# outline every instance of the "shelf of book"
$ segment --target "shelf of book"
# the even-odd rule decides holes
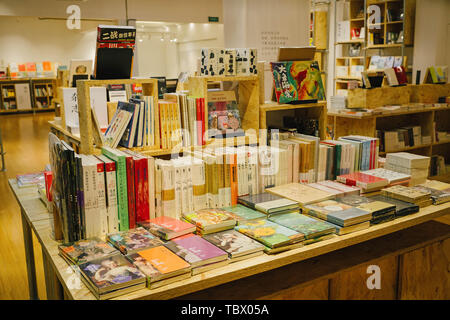
[[[264,254],[260,256],[237,262],[193,276],[189,279],[183,280],[154,289],[143,289],[117,297],[116,299],[167,299],[174,298],[238,280],[249,281],[248,284],[256,283],[254,279],[248,277],[260,274],[272,270],[271,275],[275,277],[278,271],[282,273],[283,269],[276,269],[284,266],[303,261],[342,249],[351,247],[369,240],[382,237],[396,232],[422,224],[428,221],[450,213],[450,202],[439,205],[433,205],[423,208],[417,213],[395,219],[395,220],[372,226],[367,229],[339,236],[273,255]],[[61,242],[53,240],[52,231],[52,218],[46,207],[41,201],[35,187],[22,189],[17,186],[16,179],[10,179],[9,184],[20,206],[23,221],[25,225],[24,232],[24,239],[33,230],[43,250],[44,270],[49,298],[60,299],[64,298],[73,299],[96,299],[90,290],[80,281],[78,286],[71,285],[74,280],[75,272],[58,253],[58,246]],[[35,271],[30,269],[31,261],[34,261],[33,251],[28,251],[26,246],[29,275]],[[448,227],[442,232],[437,232],[440,238],[445,239],[449,237]],[[416,248],[425,246],[430,240],[422,239],[416,244]],[[308,276],[309,281],[316,280],[315,276]],[[413,234],[423,234],[412,229]],[[411,239],[415,237],[399,237],[403,239]],[[380,251],[381,257],[385,254]],[[442,230],[438,228],[434,230]],[[393,234],[393,238],[397,237]]]
[[[257,132],[259,128],[259,118],[260,80],[258,75],[251,75],[247,76],[195,76],[189,77],[189,94],[194,97],[199,98],[204,98],[205,110],[205,119],[208,119],[208,83],[213,82],[221,82],[228,81],[239,82],[238,87],[237,98],[239,113],[241,120],[241,126],[244,131],[250,130],[251,129]],[[208,132],[208,121],[205,121],[205,132]]]
[[[320,101],[316,103],[290,104],[279,104],[275,102],[267,102],[260,105],[259,113],[260,113],[259,119],[260,129],[268,129],[268,119],[270,119],[270,112],[274,111],[287,110],[295,110],[295,112],[301,113],[302,117],[312,119],[317,119],[319,123],[319,136],[321,139],[325,139],[325,135],[327,116],[327,105],[326,101]]]

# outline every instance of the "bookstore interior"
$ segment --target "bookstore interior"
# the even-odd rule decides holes
[[[0,148],[1,163],[0,222],[0,300],[132,300],[136,299],[227,300],[450,300],[450,84],[447,77],[450,64],[450,0],[173,0],[169,11],[164,1],[108,0],[60,1],[4,0],[0,2]]]

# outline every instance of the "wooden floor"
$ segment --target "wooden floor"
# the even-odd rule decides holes
[[[9,189],[7,179],[23,173],[34,172],[42,170],[48,162],[48,145],[47,140],[49,129],[47,121],[53,119],[53,113],[43,113],[34,115],[0,115],[0,125],[6,156],[6,172],[0,172],[0,293],[0,299],[29,299],[28,291],[25,256],[24,252],[21,221],[19,208],[14,197]],[[35,237],[34,239],[34,248],[36,259],[38,289],[39,299],[46,299],[41,254],[41,249]],[[438,220],[442,222],[450,223],[450,214]]]

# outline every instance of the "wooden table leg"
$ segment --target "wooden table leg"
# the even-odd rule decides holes
[[[64,300],[64,291],[60,282],[54,270],[54,269],[49,260],[49,258],[45,251],[42,248],[42,255],[44,271],[46,287],[47,299],[50,300]]]
[[[38,300],[37,284],[36,279],[36,272],[35,265],[33,244],[32,237],[32,230],[24,216],[25,214],[22,209],[21,212],[22,224],[25,252],[25,256],[27,264],[27,271],[29,292],[30,300]]]

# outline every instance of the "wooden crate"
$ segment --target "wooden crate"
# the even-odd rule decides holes
[[[208,119],[208,102],[207,95],[208,83],[213,82],[231,81],[238,82],[238,93],[237,97],[238,103],[238,107],[241,119],[242,127],[246,133],[249,131],[253,134],[257,134],[259,127],[260,80],[258,76],[254,75],[252,76],[197,76],[189,77],[189,92],[191,96],[205,99],[205,119]],[[205,127],[205,131],[208,132],[208,121],[206,120]],[[207,138],[206,144],[211,143],[211,139]]]
[[[117,79],[115,80],[81,80],[77,81],[78,109],[79,115],[80,137],[80,152],[83,154],[93,154],[99,151],[95,152],[94,141],[94,130],[91,116],[90,95],[90,87],[103,86],[111,84],[142,84],[143,95],[153,96],[154,102],[154,107],[158,106],[158,96],[157,79]],[[145,151],[146,148],[137,148],[141,151]],[[151,146],[146,149],[155,150]]]
[[[410,102],[411,86],[400,86],[396,87],[383,87],[368,89],[359,88],[348,90],[347,103],[347,108],[356,108],[373,109],[382,106],[394,104],[395,105],[402,104],[406,104]]]
[[[439,97],[444,97],[450,96],[450,82],[445,84],[429,84],[411,85],[410,87],[412,88],[411,93],[410,102],[430,103],[437,103]]]

